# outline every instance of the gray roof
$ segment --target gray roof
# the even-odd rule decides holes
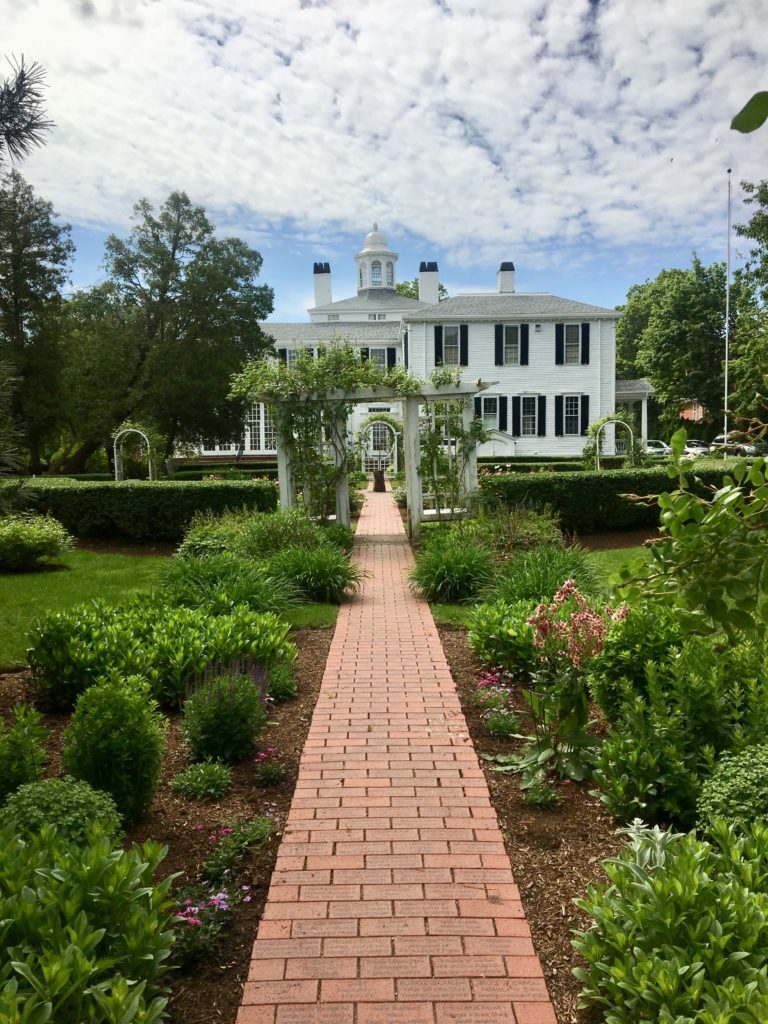
[[[354,322],[339,321],[333,322],[275,323],[265,322],[260,325],[265,333],[272,336],[277,343],[298,342],[302,343],[315,342],[327,342],[337,338],[343,340],[397,342],[400,330],[400,320]]]
[[[404,319],[412,322],[441,321],[452,319],[475,320],[530,319],[578,318],[601,319],[618,319],[623,315],[618,311],[555,296],[548,293],[484,293],[456,296],[417,312],[405,314]]]
[[[375,289],[363,289],[356,296],[310,308],[310,312],[332,312],[349,310],[374,311],[378,309],[418,310],[427,308],[431,304],[399,295],[394,289],[377,288]]]
[[[617,397],[621,394],[642,394],[647,396],[655,393],[655,390],[649,380],[643,378],[631,380],[621,380],[617,379],[615,383],[615,390]]]

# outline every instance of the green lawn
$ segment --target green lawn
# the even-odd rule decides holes
[[[158,556],[141,556],[99,553],[77,550],[61,558],[62,569],[52,568],[37,572],[0,576],[0,669],[15,668],[26,664],[26,634],[37,618],[48,611],[59,610],[98,597],[110,602],[124,601],[152,589],[162,558]]]
[[[26,665],[27,634],[37,618],[49,611],[59,610],[96,598],[115,603],[127,600],[153,589],[160,567],[166,556],[144,556],[96,553],[77,549],[61,559],[62,568],[51,568],[32,573],[0,575],[0,671],[18,668]],[[331,605],[309,603],[296,607],[286,617],[294,628],[334,626],[339,609]]]

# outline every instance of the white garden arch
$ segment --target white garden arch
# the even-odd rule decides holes
[[[399,471],[398,458],[398,437],[400,432],[388,420],[372,418],[366,422],[360,432],[360,437],[364,443],[361,447],[360,457],[361,461],[361,469],[366,472],[368,468],[367,463],[369,459],[381,457],[392,463],[393,471],[396,475]],[[384,450],[370,448],[376,427],[385,427],[391,436],[391,444],[381,456],[373,454]]]
[[[149,480],[157,479],[155,467],[154,456],[149,438],[143,430],[135,427],[129,427],[119,430],[114,437],[114,463],[115,481],[118,482],[124,479],[123,456],[123,445],[127,437],[133,434],[140,436],[144,441],[147,447],[149,472]]]

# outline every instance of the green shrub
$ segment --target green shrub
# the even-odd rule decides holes
[[[338,604],[346,597],[356,592],[365,576],[364,571],[356,564],[350,561],[343,551],[331,545],[311,549],[300,547],[287,547],[271,557],[268,563],[270,574],[290,585],[295,586],[306,599],[314,602]]]
[[[267,671],[254,664],[244,665],[225,673],[215,670],[197,685],[184,704],[183,734],[193,756],[200,760],[209,758],[226,762],[236,762],[252,754],[256,748],[258,737],[267,723],[266,703],[268,680]]]
[[[162,597],[169,605],[196,608],[204,608],[213,614],[228,614],[238,605],[247,606],[251,611],[283,614],[298,601],[297,591],[288,582],[270,576],[263,564],[226,552],[202,556],[175,557],[166,561],[162,568],[160,583]]]
[[[15,706],[12,712],[10,726],[0,717],[0,806],[4,803],[7,797],[23,784],[36,781],[39,777],[46,758],[45,746],[48,732],[40,725],[41,715],[30,707],[20,704]]]
[[[458,530],[467,532],[493,549],[499,558],[506,559],[518,553],[544,544],[555,546],[562,545],[563,539],[556,516],[549,507],[535,508],[525,504],[515,506],[494,508],[488,505],[480,505],[476,517],[461,524]]]
[[[482,544],[464,539],[457,534],[446,532],[445,537],[431,541],[429,547],[418,555],[410,574],[411,585],[428,601],[439,603],[456,603],[472,600],[489,584],[494,572],[494,562],[492,552]]]
[[[291,508],[268,514],[244,511],[233,511],[222,515],[206,514],[196,516],[185,534],[179,553],[183,558],[189,555],[202,556],[225,552],[247,559],[262,560],[287,547],[315,548],[324,544],[324,530],[300,509]]]
[[[640,1024],[646,1022],[720,1024],[757,1024],[768,1019],[768,978],[765,967],[765,952],[768,942],[768,827],[756,825],[744,836],[722,827],[716,830],[712,844],[698,840],[694,833],[682,835],[639,827],[629,828],[630,844],[617,857],[603,863],[610,883],[590,886],[584,899],[576,902],[595,922],[589,930],[577,934],[574,944],[587,962],[587,969],[576,969],[587,1004],[600,1010],[607,1024]]]
[[[13,572],[28,571],[37,567],[41,561],[56,559],[72,548],[73,542],[71,536],[59,522],[49,516],[25,514],[0,516],[0,572]]]
[[[223,796],[229,789],[232,781],[230,768],[221,762],[206,760],[192,765],[175,776],[171,782],[171,787],[174,791],[196,799],[207,800],[216,800]]]
[[[172,608],[149,598],[119,608],[96,602],[49,614],[37,623],[32,633],[28,659],[34,678],[48,707],[64,710],[72,707],[78,695],[103,676],[113,672],[123,675],[140,675],[149,681],[153,697],[166,707],[180,707],[188,685],[213,662],[228,663],[240,657],[250,657],[268,667],[295,659],[296,648],[287,638],[290,626],[271,613],[256,613],[238,606],[231,613],[213,616],[205,609]]]
[[[481,476],[479,482],[480,503],[491,507],[506,506],[511,507],[526,503],[537,508],[549,507],[556,514],[563,530],[584,533],[606,530],[658,525],[659,513],[657,506],[632,503],[627,496],[631,494],[644,495],[669,492],[671,484],[665,468],[654,467],[646,469],[568,472],[508,473]],[[723,468],[695,472],[701,482],[693,487],[700,494],[707,485],[721,486]]]
[[[271,481],[204,481],[200,482],[152,481],[98,482],[39,478],[30,482],[25,491],[33,508],[53,516],[76,536],[122,536],[137,540],[156,540],[178,541],[196,514],[216,514],[235,509],[247,509],[253,512],[271,512],[277,507],[277,489]]]
[[[395,503],[398,507],[403,509],[407,508],[407,491],[405,486],[393,486],[392,491],[392,497]]]
[[[530,672],[536,665],[536,650],[533,645],[534,635],[533,628],[527,621],[536,607],[535,601],[519,601],[511,602],[501,600],[481,605],[474,610],[470,624],[469,643],[474,652],[484,664],[491,667],[500,666],[519,672]]]
[[[743,828],[757,821],[765,822],[768,818],[768,745],[760,744],[747,747],[736,753],[722,755],[709,778],[703,784],[698,803],[698,814],[701,828],[710,829],[719,818],[736,827]]]
[[[768,732],[768,655],[761,641],[744,642],[740,647],[722,650],[713,638],[691,638],[678,650],[671,650],[662,662],[646,664],[646,699],[638,697],[625,707],[620,721],[611,729],[594,761],[594,778],[601,791],[599,795],[612,814],[624,820],[638,816],[647,821],[675,822],[689,827],[696,821],[696,804],[701,786],[712,770],[716,756],[762,742]]]
[[[646,666],[648,662],[658,664],[668,653],[681,647],[685,638],[676,609],[655,604],[645,607],[633,607],[625,618],[611,623],[605,638],[603,649],[590,663],[589,686],[593,697],[610,723],[616,723],[621,717],[623,707],[637,696],[645,698],[647,693]]]
[[[273,834],[274,823],[271,818],[263,816],[244,821],[236,822],[229,826],[216,831],[209,837],[214,844],[214,849],[204,863],[201,872],[203,878],[213,885],[222,885],[231,881],[237,863],[245,854],[249,848],[262,844]]]
[[[108,794],[94,788],[88,783],[69,777],[58,779],[47,779],[22,785],[8,800],[0,815],[0,827],[11,830],[25,838],[32,839],[46,826],[55,828],[59,838],[63,841],[81,844],[87,843],[89,831],[97,825],[107,837],[115,837],[120,829],[120,817],[114,801]]]
[[[333,544],[347,554],[351,553],[354,543],[354,531],[349,527],[339,523],[330,523],[323,526],[323,541],[329,544]]]
[[[166,721],[151,698],[147,684],[139,677],[120,678],[115,676],[91,687],[79,697],[69,726],[64,733],[62,759],[64,767],[73,776],[111,794],[126,826],[130,826],[142,818],[151,806],[160,778],[165,741]]]
[[[295,697],[298,689],[293,667],[290,663],[285,662],[274,665],[269,672],[268,696],[277,703]]]
[[[488,590],[488,599],[501,599],[511,602],[526,600],[549,603],[566,580],[574,579],[580,592],[588,597],[599,597],[603,595],[605,588],[602,576],[589,560],[588,552],[577,545],[563,546],[541,545],[510,559],[498,574],[493,584]]]
[[[75,847],[49,829],[23,839],[3,828],[0,841],[0,1020],[14,1024],[95,1024],[102,1021],[151,1024],[161,1021],[166,1003],[164,977],[172,944],[172,904],[168,896],[170,877],[158,883],[155,876],[166,851],[154,843],[122,851],[104,836]]]

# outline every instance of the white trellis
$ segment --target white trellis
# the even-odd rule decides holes
[[[419,406],[428,403],[460,400],[462,404],[462,426],[465,431],[469,430],[475,417],[474,396],[496,383],[479,381],[445,385],[433,385],[425,382],[418,394],[403,396],[394,388],[361,388],[349,393],[340,390],[307,397],[302,401],[324,405],[343,405],[384,401],[400,402],[403,410],[403,449],[408,505],[408,532],[413,541],[419,541],[421,523],[425,518],[434,519],[434,514],[425,517],[421,473],[421,451],[419,417]],[[292,445],[279,433],[277,444],[277,453],[280,506],[286,508],[296,505],[296,486],[293,473]],[[345,413],[330,433],[332,457],[337,468],[345,467],[347,460],[347,426]],[[343,472],[336,483],[336,522],[349,526],[350,518],[348,476]],[[477,490],[477,455],[474,447],[463,466],[463,491],[468,494]],[[281,400],[266,394],[253,394],[252,400],[274,405],[284,404]],[[440,518],[451,518],[455,511],[450,510]]]
[[[135,434],[141,437],[144,441],[147,447],[149,472],[149,480],[156,480],[156,474],[153,454],[150,441],[146,433],[140,429],[135,427],[128,427],[120,430],[114,435],[114,464],[115,480],[118,482],[124,479],[123,454],[123,444],[126,438],[131,434]]]
[[[361,461],[361,468],[364,472],[368,469],[367,460],[377,458],[367,450],[375,435],[374,427],[384,427],[391,433],[391,446],[382,457],[389,461],[390,453],[394,473],[397,474],[399,470],[398,459],[398,439],[399,433],[391,422],[381,419],[372,419],[365,424],[360,433],[361,437],[365,443],[360,453]]]
[[[629,431],[630,439],[630,451],[634,453],[634,434],[631,426],[620,419],[613,418],[608,421],[600,425],[596,433],[595,440],[595,470],[600,471],[600,435],[608,425],[619,425],[623,426]]]

